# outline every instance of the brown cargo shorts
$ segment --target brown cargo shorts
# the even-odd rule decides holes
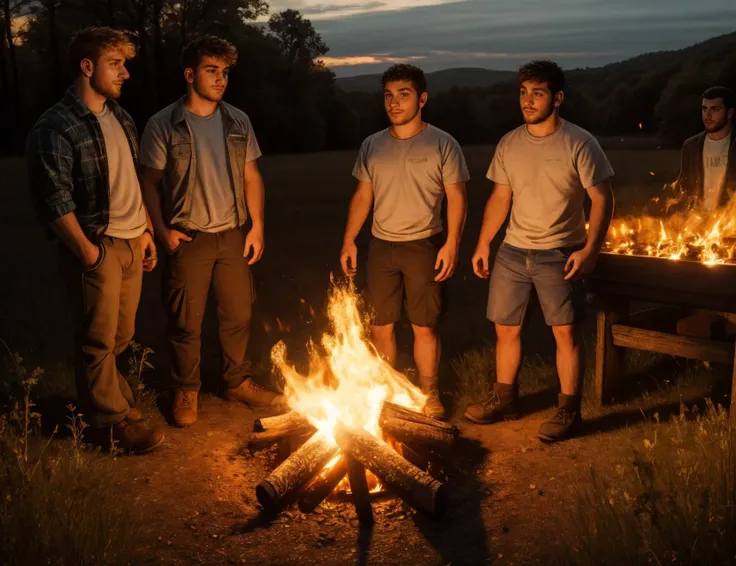
[[[424,327],[435,327],[443,310],[442,284],[433,281],[437,273],[435,266],[437,254],[443,243],[442,233],[429,238],[406,242],[392,242],[375,238],[371,240],[368,251],[366,301],[373,314],[372,324],[379,326],[395,323],[400,319],[403,303],[405,303],[407,316],[412,325]]]

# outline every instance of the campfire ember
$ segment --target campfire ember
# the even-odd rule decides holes
[[[310,371],[304,376],[286,361],[286,347],[282,341],[272,349],[272,361],[285,380],[285,397],[292,411],[284,415],[256,420],[248,448],[258,449],[294,436],[309,437],[307,441],[280,464],[256,489],[257,498],[267,512],[275,512],[296,501],[303,512],[311,512],[335,490],[349,490],[361,523],[372,523],[370,493],[386,488],[416,509],[440,517],[446,509],[445,486],[425,471],[429,464],[446,458],[458,435],[456,427],[427,417],[420,412],[425,400],[424,394],[403,375],[395,370],[380,357],[367,339],[365,322],[360,315],[358,295],[352,285],[343,287],[333,286],[328,307],[331,330],[322,337],[320,346],[310,344]]]
[[[644,216],[615,219],[609,230],[603,251],[611,253],[657,257],[675,260],[690,260],[712,265],[736,262],[736,197],[729,204],[722,208],[711,212],[702,212],[692,209],[683,213],[679,212],[662,217]]]

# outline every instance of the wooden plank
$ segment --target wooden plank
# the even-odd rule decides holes
[[[646,309],[629,314],[627,320],[628,325],[640,328],[650,328],[655,329],[670,326],[675,327],[678,320],[688,315],[690,311],[679,306],[665,305]]]
[[[620,387],[621,372],[624,350],[614,344],[611,330],[614,324],[625,321],[628,315],[629,304],[627,300],[621,298],[607,297],[604,301],[603,309],[597,314],[597,333],[596,350],[595,383],[596,399],[601,406],[612,402]]]
[[[629,326],[615,324],[611,328],[614,346],[643,350],[700,360],[719,362],[729,364],[734,360],[734,344],[704,339],[681,336],[650,330],[641,329]]]
[[[736,347],[735,349],[733,361],[734,365],[732,373],[732,387],[730,403],[729,410],[729,420],[731,428],[736,428]]]
[[[725,312],[736,312],[736,294],[729,296],[699,294],[656,286],[654,282],[650,285],[638,285],[631,282],[615,280],[606,280],[598,278],[586,280],[586,288],[589,292],[606,296],[618,296],[629,299],[661,304],[665,304],[698,309],[704,309]],[[654,281],[658,280],[661,276],[657,276]]]
[[[709,303],[719,304],[728,308],[714,307],[718,310],[736,313],[736,296],[732,291],[736,286],[736,265],[706,265],[692,261],[675,261],[663,258],[621,255],[606,253],[601,253],[595,268],[588,281],[595,287],[601,283],[609,282],[630,286],[628,290],[639,288],[646,288],[673,291],[675,295],[686,295],[695,301],[699,296]],[[701,308],[711,308],[709,305]]]

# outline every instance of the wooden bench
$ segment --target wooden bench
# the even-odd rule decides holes
[[[728,341],[661,331],[666,322],[683,321],[695,311],[706,311],[729,318],[728,313],[736,313],[736,265],[718,265],[710,266],[694,262],[647,257],[601,254],[596,268],[588,281],[588,290],[596,294],[602,303],[597,318],[597,333],[595,379],[596,397],[602,405],[611,403],[620,390],[622,375],[622,357],[625,349],[636,349],[718,363],[733,364],[730,419],[736,426],[736,338]],[[663,305],[632,313],[631,304],[636,302]]]

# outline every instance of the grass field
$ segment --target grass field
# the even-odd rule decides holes
[[[532,437],[555,399],[554,343],[536,310],[524,334],[527,363],[520,379],[527,419],[488,427],[460,424],[465,443],[446,475],[457,494],[450,522],[438,525],[404,511],[404,520],[378,506],[378,524],[370,539],[356,537],[350,507],[331,506],[316,519],[296,514],[272,523],[260,523],[252,489],[273,464],[270,458],[255,458],[237,453],[238,437],[248,430],[254,414],[211,397],[203,399],[200,423],[186,432],[168,429],[167,448],[144,458],[113,458],[83,453],[89,482],[70,472],[34,477],[48,491],[52,477],[86,494],[81,500],[114,497],[122,485],[129,495],[111,521],[134,521],[139,528],[112,535],[104,527],[93,531],[108,554],[89,563],[127,563],[125,549],[134,548],[154,563],[208,563],[284,564],[297,553],[303,564],[405,563],[407,547],[418,564],[550,564],[585,564],[603,552],[632,563],[711,564],[733,552],[718,529],[733,529],[733,497],[731,436],[718,410],[678,418],[682,405],[705,407],[705,396],[722,403],[729,390],[728,369],[646,355],[632,355],[628,361],[627,397],[613,408],[597,409],[585,397],[585,436],[558,446],[544,448]],[[265,157],[261,164],[267,188],[266,254],[254,271],[258,297],[250,351],[268,381],[270,348],[279,338],[287,341],[290,354],[304,362],[305,344],[326,328],[323,312],[331,275],[339,271],[338,256],[346,210],[354,184],[350,176],[354,152]],[[47,434],[57,424],[66,432],[66,404],[72,401],[70,313],[56,271],[53,246],[36,222],[28,197],[23,159],[0,160],[4,204],[0,209],[0,332],[3,375],[14,375],[10,353],[19,352],[29,369],[39,364],[45,371],[34,391]],[[442,382],[457,415],[465,405],[481,397],[493,380],[492,328],[484,317],[488,283],[474,277],[469,264],[490,184],[483,178],[494,148],[469,146],[464,149],[472,177],[468,187],[469,215],[458,268],[448,287],[448,310],[442,325],[443,347]],[[614,187],[621,215],[639,210],[678,174],[679,152],[639,147],[644,143],[616,139],[603,141],[616,172]],[[167,365],[159,269],[145,278],[136,334],[137,342],[154,350],[142,380],[165,400]],[[0,475],[15,478],[28,495],[26,523],[49,525],[41,487],[32,488],[16,470],[12,446],[1,454]],[[211,311],[204,324],[203,379],[209,391],[217,391],[218,353]],[[44,458],[63,463],[76,456],[73,439],[53,440]],[[79,529],[105,526],[98,505],[90,505]],[[400,328],[401,367],[411,366],[408,327]],[[7,509],[0,511],[0,527],[20,540],[34,529],[12,530]],[[689,522],[661,521],[662,514],[695,513],[694,506],[702,513]],[[606,545],[607,531],[616,527],[621,543],[615,554]],[[694,490],[698,497],[658,497],[666,490]],[[359,241],[359,262],[364,256],[369,231],[364,230]],[[645,481],[633,471],[647,468],[655,479]],[[43,546],[51,553],[58,540],[47,535]],[[152,420],[166,425],[151,401]],[[48,442],[43,434],[32,442],[40,448]],[[692,556],[685,556],[684,545],[692,545],[697,539]],[[677,469],[686,470],[687,480],[678,481]],[[95,552],[77,544],[78,553]]]

